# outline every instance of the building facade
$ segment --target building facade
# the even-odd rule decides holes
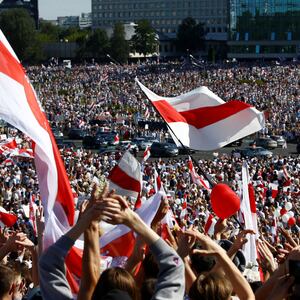
[[[76,27],[81,29],[88,28],[92,26],[92,22],[91,13],[83,13],[79,16],[67,16],[57,17],[57,25],[64,28]]]
[[[228,43],[229,49],[228,57],[233,58],[294,58],[300,56],[300,0],[231,0],[229,7],[230,20],[228,37],[229,39]]]
[[[228,10],[228,0],[92,0],[92,18],[93,28],[105,28],[113,25],[117,22],[127,23],[136,22],[142,19],[148,19],[157,32],[170,39],[175,39],[177,30],[183,19],[190,17],[194,18],[198,22],[203,22],[207,32],[206,39],[214,41],[221,41],[225,42],[227,40]]]
[[[2,10],[3,11],[10,9],[18,8],[22,8],[27,10],[32,18],[34,19],[37,30],[39,26],[39,17],[38,0],[26,0],[28,1],[20,0],[3,0],[0,4],[0,14]]]

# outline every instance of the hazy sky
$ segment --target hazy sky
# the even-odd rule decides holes
[[[91,12],[91,0],[39,0],[39,12],[40,18],[51,20],[56,19],[58,15],[59,16],[65,16],[78,15],[82,12]]]

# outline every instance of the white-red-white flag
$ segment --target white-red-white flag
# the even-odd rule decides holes
[[[180,215],[180,219],[185,219],[188,213],[188,208],[186,199],[182,204]]]
[[[149,158],[151,154],[150,150],[150,146],[147,146],[143,154],[143,161],[146,162]]]
[[[49,124],[37,98],[36,94],[26,74],[24,69],[13,50],[0,30],[0,118],[12,125],[27,135],[35,144],[34,154],[35,158],[35,163],[46,221],[45,228],[45,235],[44,246],[48,246],[61,236],[59,228],[73,225],[74,219],[74,205],[72,193],[66,171]]]
[[[140,193],[142,189],[142,177],[141,168],[140,164],[130,152],[126,151],[120,160],[118,164],[112,170],[108,177],[109,181],[109,185],[111,189],[115,189],[117,193],[125,196],[129,196],[137,198]]]
[[[35,216],[36,208],[35,199],[35,195],[32,194],[29,199],[29,219],[33,229],[35,235],[36,237],[37,232]]]
[[[147,121],[150,116],[150,113],[149,108],[147,105],[144,115],[144,117]]]
[[[2,207],[0,205],[0,222],[4,225],[8,227],[12,227],[17,221],[17,216],[7,211]]]
[[[170,133],[173,135],[172,130],[181,143],[187,147],[197,150],[211,150],[220,148],[232,142],[242,138],[262,129],[265,123],[264,114],[248,104],[240,101],[234,100],[225,102],[206,87],[201,87],[176,97],[170,98],[157,95],[147,88],[136,79],[138,84],[171,129]]]
[[[165,192],[161,179],[160,175],[158,174],[156,169],[154,167],[154,187],[155,193],[156,193],[162,190],[164,192]]]
[[[117,133],[115,137],[114,136],[113,144],[115,145],[119,144],[120,141],[119,136]]]
[[[11,138],[1,142],[0,145],[0,155],[6,156],[10,155],[13,150],[18,149],[17,144],[15,139]]]
[[[193,183],[197,184],[197,185],[202,187],[210,191],[210,186],[209,182],[203,179],[196,173],[191,157],[189,155],[188,164],[189,172],[190,172],[192,179]]]
[[[10,157],[19,157],[30,158],[34,158],[34,154],[32,149],[20,149],[16,148],[18,149],[13,150],[10,155]]]
[[[255,196],[253,188],[251,184],[248,168],[247,162],[244,162],[242,168],[242,199],[240,209],[243,215],[245,224],[245,229],[253,230],[257,235],[252,234],[248,234],[247,238],[248,242],[244,246],[243,250],[245,257],[247,263],[256,263],[257,257],[256,240],[258,237],[257,219],[256,214],[256,209]]]
[[[216,222],[216,220],[211,213],[207,211],[206,214],[204,229],[205,234],[209,234],[207,235],[212,236],[214,233],[214,229]]]

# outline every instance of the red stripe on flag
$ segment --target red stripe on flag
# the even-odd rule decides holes
[[[4,73],[4,74],[23,85],[24,80],[24,76],[23,75],[24,71],[22,65],[13,57],[9,51],[1,41],[0,43],[0,62],[1,60],[0,68],[0,72]]]
[[[212,224],[213,217],[210,213],[209,216],[205,224],[204,228],[205,234],[207,234]]]
[[[135,239],[134,235],[132,231],[131,231],[114,240],[107,245],[105,247],[101,248],[101,253],[106,256],[113,256],[111,257],[123,256],[130,257],[134,248],[135,244]]]
[[[110,180],[121,188],[137,192],[139,193],[141,190],[141,186],[140,181],[136,180],[136,179],[131,177],[125,172],[117,165],[112,170],[108,178]]]
[[[254,188],[252,184],[250,183],[249,182],[248,187],[249,199],[251,211],[252,213],[256,213],[256,209],[255,194]]]
[[[195,109],[185,111],[181,112],[177,112],[168,102],[164,100],[154,101],[152,103],[160,113],[167,123],[182,122],[186,123],[193,126],[198,129],[205,127],[222,120],[227,118],[241,111],[251,107],[250,105],[240,101],[234,100],[217,106],[203,107]]]
[[[4,224],[4,225],[8,227],[12,227],[16,222],[18,217],[13,214],[2,212],[0,212],[0,219]]]

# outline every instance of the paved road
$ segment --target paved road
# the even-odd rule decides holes
[[[225,153],[230,155],[232,150],[237,148],[238,147],[226,147],[213,151],[196,151],[192,156],[196,159],[211,159],[213,158],[213,154],[214,152],[218,152],[220,156]],[[277,148],[270,151],[275,155],[287,156],[292,155],[298,155],[296,149],[296,144],[290,144],[289,142],[287,149]],[[248,147],[251,140],[244,140],[242,146],[238,149],[242,149]],[[68,141],[72,141],[77,147],[81,147],[83,143],[79,140],[65,140]],[[143,155],[143,151],[138,152],[138,156],[140,159]],[[178,157],[186,158],[188,156],[186,155],[179,155]]]

